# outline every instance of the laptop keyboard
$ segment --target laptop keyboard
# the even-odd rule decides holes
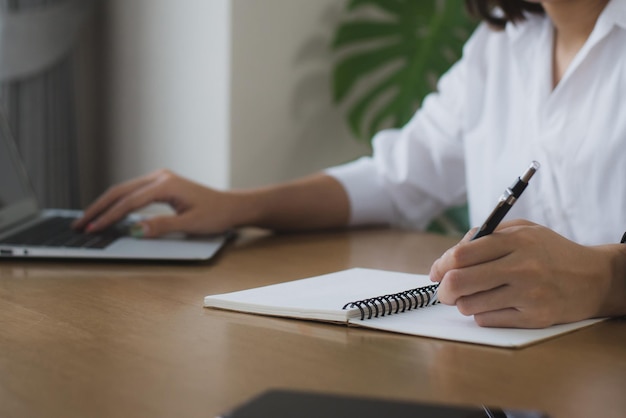
[[[88,234],[72,229],[71,225],[75,218],[61,217],[52,217],[44,220],[31,227],[10,236],[3,240],[4,244],[31,246],[62,247],[100,249],[105,248],[117,239],[126,234],[120,230],[113,228],[94,234]]]

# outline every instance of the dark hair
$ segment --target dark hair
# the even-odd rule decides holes
[[[525,20],[525,13],[543,14],[544,10],[541,4],[537,3],[532,3],[522,0],[466,0],[466,6],[469,13],[475,17],[484,20],[492,26],[498,29],[503,29],[508,22],[519,22]],[[499,13],[494,13],[495,9],[499,9]]]

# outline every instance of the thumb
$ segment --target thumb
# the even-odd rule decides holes
[[[136,238],[155,238],[173,232],[179,232],[183,229],[180,223],[179,217],[174,215],[166,215],[162,216],[158,216],[143,220],[132,225],[129,230],[130,235]]]

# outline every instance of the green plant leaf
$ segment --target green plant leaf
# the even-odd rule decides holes
[[[434,81],[442,74],[460,57],[463,44],[476,25],[466,14],[462,3],[456,0],[349,0],[346,6],[347,19],[338,26],[331,48],[339,58],[333,70],[333,98],[336,103],[347,102],[347,123],[358,140],[369,141],[383,126],[400,127],[408,121],[420,105],[424,97],[434,89]],[[450,208],[429,225],[428,231],[457,235],[462,234],[469,229],[468,211],[467,204],[459,207]],[[362,13],[366,7],[377,11],[372,18]],[[362,88],[361,82],[367,84],[366,88]]]
[[[337,29],[332,47],[340,58],[334,67],[333,76],[333,98],[336,103],[348,102],[348,123],[355,136],[359,139],[368,141],[384,125],[398,127],[406,123],[421,103],[425,95],[433,90],[433,80],[445,72],[454,61],[459,58],[463,43],[476,25],[465,13],[464,7],[460,2],[451,0],[350,0],[346,8],[348,17]],[[357,13],[364,7],[373,8],[379,12],[375,17],[363,17]],[[365,90],[361,89],[355,93],[355,87],[368,78],[376,78]]]

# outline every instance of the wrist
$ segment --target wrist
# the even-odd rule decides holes
[[[617,262],[619,266],[618,276],[618,280],[620,280],[621,286],[621,296],[622,294],[621,303],[621,308],[619,316],[626,315],[626,244],[623,243],[618,245],[617,251],[618,253],[618,260]]]
[[[265,207],[263,203],[263,197],[261,192],[256,190],[251,190],[247,191],[233,191],[227,192],[230,203],[230,222],[233,228],[253,226],[260,226],[263,222]]]
[[[600,316],[619,316],[626,315],[626,244],[612,244],[601,247],[608,253],[610,264],[609,284],[606,295],[606,300],[602,307]]]

